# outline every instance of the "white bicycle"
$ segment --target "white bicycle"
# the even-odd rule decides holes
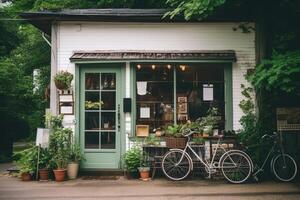
[[[194,151],[190,144],[191,135],[195,132],[187,128],[182,135],[189,138],[184,149],[172,149],[167,152],[164,156],[162,160],[162,170],[166,177],[172,180],[177,181],[185,179],[190,173],[193,169],[193,162],[191,157],[188,152],[188,150],[194,154],[197,159],[204,165],[205,170],[208,174],[209,179],[212,174],[218,172],[216,171],[221,171],[223,175],[229,182],[234,183],[243,183],[250,177],[253,172],[253,164],[251,158],[244,152],[240,150],[231,150],[227,151],[226,149],[222,147],[221,143],[222,136],[219,136],[218,141],[211,160],[204,159]],[[217,154],[220,150],[224,153],[222,155],[219,159],[215,159]]]

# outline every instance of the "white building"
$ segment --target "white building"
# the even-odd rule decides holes
[[[219,125],[220,129],[235,130],[240,128],[239,121],[243,113],[238,105],[242,99],[241,84],[248,84],[244,77],[248,70],[254,67],[256,62],[255,43],[255,32],[244,33],[240,30],[235,30],[239,23],[231,19],[210,19],[205,21],[187,22],[179,19],[173,20],[162,19],[165,10],[119,9],[70,10],[58,12],[51,12],[47,11],[28,13],[23,13],[22,17],[28,19],[34,25],[47,34],[51,36],[51,76],[62,70],[68,71],[74,74],[73,90],[74,94],[74,112],[65,116],[65,122],[74,128],[76,141],[80,144],[87,160],[81,165],[85,169],[120,169],[120,159],[129,144],[129,137],[139,134],[148,134],[171,123],[180,123],[186,120],[194,120],[205,115],[210,106],[218,107],[222,119]],[[51,113],[56,114],[60,113],[58,93],[52,78],[51,87]],[[104,103],[101,107],[85,108],[87,100],[93,103],[101,101]],[[256,24],[249,22],[249,26],[254,27]]]

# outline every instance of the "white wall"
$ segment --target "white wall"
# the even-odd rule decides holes
[[[148,23],[120,23],[66,22],[61,22],[58,29],[57,54],[58,54],[57,61],[58,70],[67,70],[74,73],[74,64],[70,63],[69,59],[74,51],[82,50],[86,51],[99,50],[162,50],[166,51],[171,50],[236,50],[237,61],[233,66],[233,117],[234,129],[240,129],[239,119],[243,115],[238,105],[242,98],[240,85],[246,82],[243,76],[248,68],[254,67],[255,63],[255,33],[243,33],[240,31],[233,31],[233,27],[237,27],[236,23]]]

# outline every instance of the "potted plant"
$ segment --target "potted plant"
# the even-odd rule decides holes
[[[69,180],[70,179],[76,179],[78,174],[79,166],[80,161],[84,160],[84,156],[83,153],[82,153],[79,145],[73,144],[71,147],[69,155],[69,162],[67,168],[67,172]]]
[[[23,181],[27,181],[31,180],[33,176],[36,171],[37,161],[37,153],[38,155],[37,147],[35,146],[32,147],[24,150],[15,154],[14,153],[14,158],[17,159],[16,163],[20,171],[20,176]]]
[[[50,166],[51,156],[48,149],[46,147],[45,149],[41,149],[40,151],[39,166],[39,179],[42,180],[49,180],[49,170]]]
[[[138,167],[139,172],[140,174],[140,178],[143,180],[149,180],[150,174],[150,168],[149,157],[143,152],[142,151],[140,162],[140,167]]]
[[[160,138],[157,137],[156,134],[149,134],[149,136],[144,139],[144,144],[150,146],[158,146],[160,143]]]
[[[127,178],[130,179],[134,178],[138,178],[138,167],[140,167],[141,160],[141,156],[142,152],[141,147],[136,144],[134,146],[125,153],[124,158],[123,158],[127,174]]]
[[[166,146],[169,148],[184,148],[186,144],[187,140],[187,138],[183,137],[181,132],[182,128],[182,125],[169,125],[165,130],[165,136]]]
[[[71,140],[72,130],[68,128],[59,128],[55,130],[54,131],[50,136],[49,150],[50,150],[53,162],[55,163],[55,168],[53,171],[55,176],[55,180],[59,182],[65,180],[66,170],[68,162],[71,143]]]
[[[217,128],[218,123],[219,119],[218,113],[218,109],[214,107],[212,107],[208,110],[207,115],[207,116],[202,118],[200,123],[203,128],[203,136],[212,136],[213,132],[214,129]]]
[[[62,90],[66,90],[70,88],[71,87],[71,83],[73,79],[73,74],[69,73],[71,72],[63,71],[59,71],[54,77],[54,81],[57,88],[57,89]]]

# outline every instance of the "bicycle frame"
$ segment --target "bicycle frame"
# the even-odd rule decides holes
[[[178,163],[180,163],[182,161],[184,154],[186,154],[188,155],[191,162],[192,162],[192,166],[194,165],[193,164],[192,160],[190,156],[187,152],[188,149],[194,154],[199,161],[203,164],[209,175],[209,179],[211,177],[211,173],[212,175],[215,171],[212,170],[214,169],[219,169],[220,167],[220,161],[216,167],[214,160],[218,150],[219,149],[223,150],[225,154],[228,151],[224,150],[226,149],[220,146],[220,144],[221,138],[218,139],[217,146],[215,150],[211,159],[211,162],[208,162],[206,159],[204,160],[196,153],[190,145],[190,137],[188,137],[188,142],[187,142],[185,147],[183,151],[184,153],[180,159]],[[193,170],[193,166],[192,168]]]
[[[259,173],[265,170],[264,169],[264,168],[267,162],[271,156],[275,151],[276,146],[278,145],[279,147],[279,151],[280,151],[279,153],[283,155],[284,153],[284,149],[282,143],[282,136],[280,133],[278,140],[279,138],[279,143],[278,141],[274,141],[274,145],[273,143],[272,147],[268,153],[263,163],[256,172],[253,173],[253,176],[255,176]],[[285,157],[283,156],[284,165],[286,165]],[[271,165],[273,161],[274,156],[275,157],[274,155],[271,161]]]

